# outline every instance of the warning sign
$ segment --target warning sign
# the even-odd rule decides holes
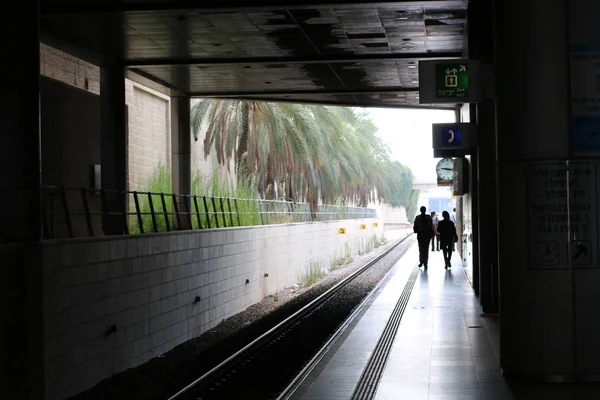
[[[547,164],[530,166],[528,170],[528,200],[530,259],[530,269],[598,268],[597,245],[598,241],[597,170],[596,162],[572,162],[563,164]]]

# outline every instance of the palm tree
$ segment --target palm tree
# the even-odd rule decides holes
[[[314,216],[318,201],[352,203],[366,206],[369,201],[389,199],[393,202],[409,207],[412,184],[412,173],[406,176],[406,166],[390,160],[389,150],[376,135],[377,129],[366,113],[353,110],[349,108],[283,103],[247,102],[236,100],[216,100],[202,99],[192,107],[192,126],[197,141],[202,127],[206,127],[204,138],[204,156],[215,150],[219,164],[228,164],[233,157],[237,177],[242,179],[251,177],[257,182],[263,198],[272,198],[275,185],[284,187],[287,197],[293,199],[306,199]],[[400,181],[409,183],[408,194],[400,198],[396,190]],[[407,191],[404,183],[401,190]]]
[[[254,175],[261,184],[263,195],[268,187],[287,175],[293,180],[301,165],[310,175],[314,174],[309,157],[310,152],[307,146],[316,144],[309,137],[317,131],[314,119],[310,116],[308,110],[300,105],[262,102],[247,102],[235,100],[218,100],[202,99],[194,105],[191,113],[192,127],[197,141],[203,125],[207,127],[204,137],[204,152],[205,158],[213,149],[216,153],[218,163],[225,165],[233,156],[236,169],[236,173],[239,178],[245,178]],[[288,186],[293,187],[296,182],[290,181]]]

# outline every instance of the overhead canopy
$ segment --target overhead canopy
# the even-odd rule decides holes
[[[204,97],[222,97],[309,102],[359,106],[397,107],[418,106],[418,61],[426,59],[458,58],[462,55],[466,24],[467,0],[391,1],[367,2],[331,0],[327,2],[284,0],[277,1],[131,0],[41,0],[41,41],[98,65],[122,64],[128,68],[130,78],[168,93]]]

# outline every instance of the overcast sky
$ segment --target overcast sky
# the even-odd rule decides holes
[[[454,111],[409,109],[391,109],[372,108],[367,109],[378,129],[378,135],[390,146],[392,158],[410,167],[418,180],[436,181],[435,167],[438,159],[433,159],[431,123],[454,122]]]

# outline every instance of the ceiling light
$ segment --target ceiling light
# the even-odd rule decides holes
[[[416,65],[410,65],[407,67],[412,69],[416,68]]]

